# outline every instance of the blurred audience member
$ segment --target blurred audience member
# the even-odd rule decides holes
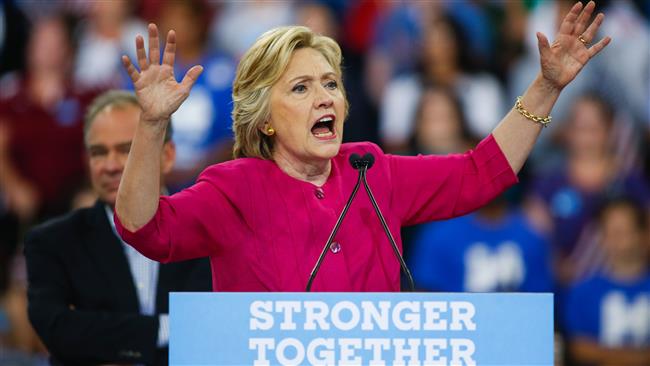
[[[647,21],[630,0],[610,1],[610,5],[605,10],[607,21],[603,23],[602,33],[610,35],[614,39],[622,41],[613,43],[612,50],[600,61],[605,64],[604,68],[606,72],[601,75],[600,83],[604,83],[613,93],[607,95],[614,100],[616,107],[627,112],[636,120],[644,123],[650,121],[650,112],[648,108],[650,101],[650,26]]]
[[[162,265],[150,260],[119,239],[113,223],[113,213],[117,192],[140,114],[140,108],[135,95],[125,92],[109,92],[98,97],[90,107],[86,117],[84,129],[90,175],[93,188],[99,198],[93,207],[80,209],[36,227],[27,236],[25,243],[28,279],[29,319],[50,352],[52,363],[56,365],[85,364],[133,364],[164,365],[168,364],[168,296],[170,291],[211,291],[210,263],[205,258]],[[162,174],[170,171],[174,161],[175,153],[170,131],[168,131],[160,160]]]
[[[121,55],[126,54],[134,58],[132,41],[137,34],[146,35],[147,30],[144,22],[131,16],[133,3],[127,0],[113,0],[109,1],[94,1],[89,4],[89,15],[79,29],[80,38],[79,47],[76,59],[75,79],[81,86],[105,89],[123,84],[123,72],[121,64]]]
[[[624,199],[615,199],[606,203],[600,215],[601,244],[607,256],[607,265],[597,274],[582,281],[571,288],[568,293],[564,317],[570,353],[573,359],[581,365],[611,365],[644,366],[650,365],[650,268],[648,259],[650,254],[650,234],[645,208],[630,200]]]
[[[0,99],[0,191],[9,212],[19,218],[22,223],[30,223],[37,217],[41,218],[62,213],[67,210],[71,196],[84,177],[82,125],[82,112],[91,95],[80,90],[71,83],[71,71],[74,48],[72,33],[73,26],[67,18],[55,16],[38,21],[34,26],[28,46],[26,74],[13,78],[5,78],[2,87],[4,98]]]
[[[412,154],[439,154],[444,155],[454,153],[462,153],[473,147],[478,141],[470,132],[459,100],[451,89],[439,86],[428,85],[423,90],[416,113],[416,122],[411,141]]]
[[[464,153],[478,143],[478,139],[474,138],[468,128],[466,120],[458,99],[452,90],[443,86],[432,84],[427,84],[419,98],[415,119],[413,132],[409,141],[408,147],[402,150],[395,149],[394,153],[410,155],[425,154],[437,154],[444,155],[456,153]],[[419,226],[402,228],[403,248],[404,256],[409,257],[413,239],[419,230]]]
[[[416,284],[424,290],[450,292],[541,292],[552,291],[553,287],[548,243],[534,230],[520,210],[509,208],[503,195],[476,212],[459,218],[423,225],[418,233],[410,254],[410,265]]]
[[[421,289],[430,291],[475,292],[516,291],[548,291],[552,289],[552,279],[549,262],[549,250],[547,242],[533,230],[520,210],[509,208],[503,195],[476,213],[454,219],[422,225],[413,229],[411,244],[407,251],[411,269],[416,283]],[[446,155],[465,152],[477,143],[469,131],[460,103],[451,89],[439,86],[425,86],[420,99],[412,142],[415,153]]]
[[[424,83],[434,83],[446,86],[453,89],[459,98],[468,122],[469,129],[473,134],[481,136],[488,134],[505,112],[505,103],[499,82],[492,76],[486,73],[477,73],[473,70],[472,57],[465,46],[466,38],[457,22],[450,17],[440,14],[425,29],[421,73],[402,76],[391,81],[384,94],[380,115],[380,136],[387,150],[392,151],[403,148],[412,132],[416,105]]]
[[[492,4],[482,4],[478,2],[470,1],[448,1],[444,3],[444,10],[447,14],[455,19],[462,28],[464,33],[471,36],[465,37],[467,42],[460,47],[467,47],[469,52],[472,56],[474,65],[482,69],[486,69],[493,54],[502,51],[494,48],[496,28],[491,24],[488,12],[489,8]]]
[[[528,11],[527,7],[530,3],[519,1],[506,1],[501,3],[494,2],[490,3],[491,9],[492,30],[494,35],[493,42],[492,56],[493,68],[499,79],[506,82],[506,86],[508,86],[508,75],[514,64],[521,58],[525,51],[525,43],[528,19]],[[516,96],[520,94],[519,90]]]
[[[366,81],[366,91],[375,104],[379,104],[387,86],[392,78],[402,75],[411,74],[416,70],[422,43],[423,24],[429,24],[432,15],[439,3],[423,2],[375,2],[377,8],[376,19],[371,19],[372,23],[367,26],[366,32],[368,32],[372,42],[368,47],[364,73]]]
[[[232,86],[236,68],[235,60],[223,53],[211,51],[208,47],[208,27],[211,19],[210,8],[205,0],[190,0],[182,2],[170,1],[161,3],[160,14],[160,26],[164,35],[170,29],[175,30],[178,47],[176,53],[175,75],[184,75],[191,66],[201,63],[206,71],[195,84],[189,97],[173,116],[172,120],[177,156],[176,165],[167,179],[168,186],[173,192],[192,184],[199,173],[208,165],[231,159],[233,139],[231,130]]]
[[[602,253],[594,243],[595,232],[588,222],[605,198],[610,195],[626,193],[646,208],[650,208],[650,190],[647,180],[637,171],[626,171],[621,169],[620,160],[615,154],[614,137],[614,111],[607,101],[595,95],[585,95],[575,102],[571,116],[562,135],[567,160],[534,181],[531,198],[528,207],[538,226],[551,233],[557,262],[559,279],[566,284],[597,269],[604,259]]]
[[[211,33],[213,41],[216,45],[238,59],[253,43],[261,34],[270,29],[279,26],[291,24],[294,19],[295,4],[292,0],[280,1],[250,0],[251,1],[225,2],[222,10],[211,27]]]
[[[354,1],[347,3],[343,16],[342,33],[342,43],[346,45],[354,54],[363,54],[368,53],[372,46],[379,21],[383,14],[387,10],[399,4],[395,2],[367,1]]]
[[[335,39],[339,39],[339,27],[332,9],[324,3],[319,1],[304,1],[298,4],[297,4],[295,13],[296,19],[296,24],[307,26],[315,32]]]

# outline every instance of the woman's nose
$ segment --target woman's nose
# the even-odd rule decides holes
[[[324,108],[328,108],[332,106],[333,104],[333,99],[332,97],[326,88],[321,86],[317,88],[317,94],[315,98],[314,104],[316,109]]]

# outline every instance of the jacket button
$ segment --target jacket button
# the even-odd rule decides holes
[[[342,248],[341,247],[340,243],[336,242],[332,242],[330,245],[330,250],[335,254],[341,251]]]
[[[318,187],[319,188],[316,188],[314,192],[315,196],[319,199],[324,199],[325,195],[325,194],[322,188]]]

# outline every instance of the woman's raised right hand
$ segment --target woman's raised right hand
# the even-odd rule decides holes
[[[148,25],[149,47],[149,58],[144,48],[144,40],[142,36],[136,36],[136,45],[137,61],[140,71],[138,71],[127,55],[122,56],[122,61],[133,83],[135,92],[142,109],[141,120],[154,125],[158,125],[166,123],[187,97],[193,85],[203,70],[202,66],[196,65],[189,69],[180,83],[176,81],[173,68],[175,57],[176,45],[175,32],[171,29],[167,35],[166,43],[161,62],[160,58],[158,28],[154,23]]]

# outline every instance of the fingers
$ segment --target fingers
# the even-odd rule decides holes
[[[573,30],[573,34],[577,35],[581,35],[584,31],[590,19],[592,14],[595,7],[594,1],[590,1],[584,8],[580,14],[577,20],[575,25],[575,29]]]
[[[189,91],[198,78],[202,72],[203,71],[203,67],[199,65],[195,65],[189,70],[188,71],[181,82],[182,86],[185,88]]]
[[[567,15],[564,18],[561,24],[559,31],[560,34],[564,34],[571,35],[575,27],[575,23],[582,8],[582,4],[578,1],[571,9]]]
[[[597,54],[603,49],[611,42],[611,38],[609,36],[604,38],[594,45],[588,49],[588,51],[590,58],[594,57]]]
[[[122,62],[127,72],[133,83],[136,83],[140,76],[137,70],[130,60],[128,56],[124,55],[122,57]]]
[[[173,30],[169,30],[163,56],[163,64],[165,64],[173,67],[175,59],[176,44],[175,33]]]
[[[598,30],[603,21],[604,17],[604,13],[599,13],[584,33],[582,33],[583,38],[588,42],[591,42],[595,37],[596,33]]]
[[[150,64],[158,64],[160,61],[160,54],[159,47],[158,30],[155,24],[151,23],[148,27],[149,47],[149,59],[147,59],[147,52],[145,51],[144,38],[139,35],[136,38],[136,48],[137,62],[140,69],[142,71],[146,70]],[[125,68],[127,65],[125,62]]]
[[[540,32],[537,32],[536,35],[537,35],[539,52],[540,52],[540,57],[543,58],[550,52],[550,45],[548,40],[546,36]]]
[[[141,71],[145,71],[148,67],[148,63],[146,55],[146,52],[144,48],[144,40],[142,36],[138,35],[136,38],[136,53],[137,61]]]
[[[148,24],[149,46],[149,56],[150,64],[159,64],[160,60],[159,42],[158,31],[157,26],[153,23]]]

